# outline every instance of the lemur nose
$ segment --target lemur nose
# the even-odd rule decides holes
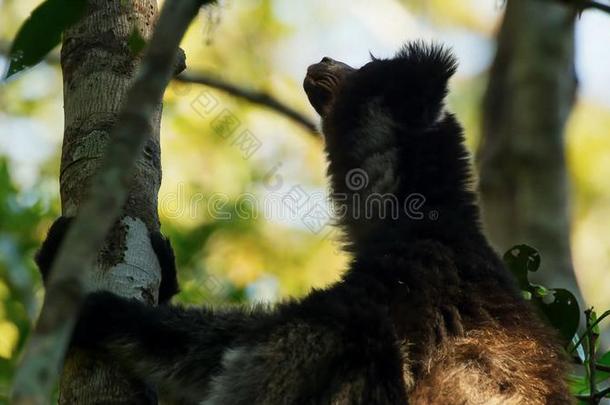
[[[325,63],[330,64],[334,63],[334,60],[331,58],[327,57],[323,57],[321,61],[321,63]]]

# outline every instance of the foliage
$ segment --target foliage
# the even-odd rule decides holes
[[[46,0],[33,11],[31,15],[22,25],[12,45],[10,52],[10,63],[6,77],[11,76],[26,68],[34,65],[41,61],[61,40],[61,36],[64,30],[79,20],[87,5],[87,0]]]
[[[525,297],[533,302],[549,322],[559,331],[561,336],[566,343],[570,341],[576,332],[579,324],[580,311],[577,300],[571,292],[565,289],[548,289],[540,285],[531,284],[528,279],[528,273],[537,271],[540,265],[541,261],[539,253],[533,248],[526,245],[518,245],[507,251],[504,256],[504,261],[515,276],[520,287],[524,292]]]
[[[282,295],[301,295],[313,286],[321,287],[337,276],[345,260],[327,241],[294,226],[261,220],[216,220],[185,215],[161,205],[163,231],[169,235],[176,250],[182,291],[177,298],[182,303],[248,301],[248,287],[268,275],[278,279]],[[239,194],[265,188],[265,175],[276,164],[281,164],[279,174],[287,184],[304,184],[309,190],[323,185],[323,158],[319,144],[299,134],[298,129],[283,124],[275,115],[265,116],[249,105],[212,93],[220,108],[229,110],[265,144],[260,155],[246,162],[224,134],[214,133],[211,116],[202,116],[195,107],[206,88],[173,84],[166,97],[163,138],[164,179],[161,200],[184,183],[189,185],[181,210],[199,196],[219,192],[231,197],[228,206],[237,207]],[[201,33],[206,31],[206,21],[201,20],[185,42],[190,68],[220,72],[226,78],[274,93],[304,109],[306,104],[298,81],[280,73],[286,59],[294,57],[285,45],[290,43],[295,54],[315,54],[307,46],[290,40],[296,26],[286,26],[273,14],[278,2],[265,0],[236,2],[225,10],[211,41],[202,42]],[[56,214],[10,179],[7,161],[0,160],[0,403],[4,401],[17,356],[37,311],[41,294],[40,283],[31,257]],[[576,213],[575,226],[584,229],[574,238],[577,256],[592,259],[576,267],[587,270],[579,279],[591,280],[584,290],[587,297],[593,296],[595,286],[604,284],[601,272],[608,260],[605,251],[595,255],[593,240],[605,249],[608,232],[603,226],[607,217],[608,169],[607,108],[590,103],[579,103],[567,137]],[[13,44],[11,55],[24,53],[20,63],[11,62],[11,74],[35,64],[59,42],[62,33],[84,0],[45,0],[23,26]],[[609,382],[610,352],[598,354],[598,324],[607,320],[606,313],[597,316],[590,309],[585,315],[586,325],[568,347],[578,369],[571,381],[573,392],[586,403],[591,392],[598,397]],[[537,270],[541,262],[524,246],[511,260],[521,287],[565,337],[575,332],[575,319],[581,312],[569,292],[530,284],[527,278],[528,272]],[[0,93],[0,124],[16,118],[53,127],[60,112],[61,92],[44,98],[35,95],[37,80],[12,80]],[[455,26],[487,36],[492,33],[496,21],[487,14],[476,12],[473,1],[405,0],[404,4],[419,14],[419,19],[436,27]],[[477,76],[453,83],[462,92],[455,95],[452,107],[466,126],[470,147],[476,145],[480,95],[484,86],[484,78]],[[0,29],[3,36],[13,36],[18,24],[32,8],[32,1],[5,0],[1,7],[3,20]],[[136,54],[144,44],[135,32],[130,41],[131,50]],[[41,182],[57,182],[57,170],[43,174]],[[41,72],[47,81],[60,81],[48,73],[58,74],[55,66]],[[350,28],[358,23],[348,11],[335,20],[351,19]],[[279,49],[283,58],[278,65],[276,55]],[[10,169],[20,169],[13,162]],[[608,293],[602,290],[599,300]],[[501,8],[503,0],[495,3]],[[329,37],[337,34],[329,30]]]
[[[8,391],[8,385],[16,365],[16,353],[20,352],[30,329],[31,324],[38,311],[39,302],[36,292],[40,290],[40,280],[34,265],[32,258],[41,241],[41,224],[48,224],[51,214],[35,196],[25,196],[16,186],[11,179],[6,159],[0,159],[0,398],[5,397]],[[26,202],[30,197],[32,201]]]
[[[542,316],[557,330],[564,341],[567,354],[573,360],[577,367],[576,372],[569,377],[570,387],[580,404],[599,404],[603,398],[610,398],[610,350],[600,356],[598,352],[600,331],[599,325],[601,321],[610,316],[610,309],[598,317],[595,311],[591,308],[584,311],[585,317],[584,331],[578,332],[581,312],[576,298],[570,291],[563,289],[549,289],[529,282],[528,273],[538,271],[542,260],[537,250],[527,245],[517,245],[508,250],[504,255],[504,260],[507,266],[511,270],[524,294],[525,298],[531,301],[539,310]]]

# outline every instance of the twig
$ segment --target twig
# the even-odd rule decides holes
[[[597,395],[597,389],[595,376],[596,374],[596,366],[595,368],[596,360],[596,342],[599,334],[593,332],[594,327],[591,321],[593,312],[593,308],[585,310],[587,329],[591,331],[587,336],[588,355],[587,370],[587,376],[589,380],[589,386],[590,400],[592,404],[596,404],[600,401],[596,401],[595,399]]]
[[[596,363],[595,366],[598,371],[609,372],[610,372],[610,366],[598,363]],[[581,365],[583,364],[579,356],[573,356],[572,359],[575,364]]]
[[[583,334],[579,338],[575,344],[571,347],[570,353],[574,352],[577,348],[578,346],[582,344],[583,339],[589,334],[592,329],[591,328],[595,327],[597,325],[605,318],[609,316],[610,316],[610,310],[607,310],[599,317],[597,319],[593,324],[591,324],[590,328],[588,326],[587,328]]]
[[[608,387],[604,389],[599,391],[594,395],[596,396],[586,395],[575,395],[575,398],[586,402],[597,401],[592,403],[598,403],[604,398],[609,395],[610,395],[610,387]]]
[[[175,80],[187,83],[193,83],[208,86],[246,100],[273,110],[280,114],[284,115],[304,127],[310,132],[317,133],[316,124],[303,114],[281,102],[267,93],[258,90],[250,89],[230,83],[212,75],[204,73],[196,73],[187,71],[177,76]]]
[[[606,12],[606,13],[610,13],[610,5],[602,3],[592,0],[557,0],[562,3],[573,7],[577,10],[580,15],[584,10],[589,9],[595,9]]]
[[[93,180],[90,195],[82,206],[76,219],[60,249],[51,272],[41,314],[34,331],[25,349],[21,364],[17,371],[13,388],[13,405],[47,403],[57,377],[84,292],[81,278],[88,263],[92,263],[103,243],[106,234],[119,215],[126,199],[129,184],[135,164],[150,133],[150,120],[155,111],[154,107],[160,100],[172,74],[179,44],[187,28],[202,4],[208,2],[201,0],[176,0],[165,2],[148,48],[132,87],[127,94],[123,110],[113,131],[101,166]]]
[[[597,394],[597,396],[600,400],[609,395],[610,395],[610,387],[608,387],[604,389],[599,391]]]
[[[187,70],[174,78],[174,80],[182,82],[203,85],[222,91],[235,97],[241,98],[255,104],[269,109],[279,114],[284,116],[305,128],[309,132],[316,135],[318,132],[316,124],[309,117],[284,103],[267,93],[237,85],[222,79],[211,73],[203,72],[193,72]],[[59,64],[59,55],[55,52],[50,52],[44,60],[51,64]],[[0,41],[0,54],[5,55],[9,55],[10,44],[5,41]]]
[[[585,9],[597,9],[605,12],[610,13],[610,5],[600,3],[593,1],[584,1],[583,4],[582,8]]]
[[[610,366],[604,365],[597,363],[596,362],[595,366],[598,371],[609,372],[610,372]]]

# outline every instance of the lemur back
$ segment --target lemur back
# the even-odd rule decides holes
[[[87,299],[73,337],[73,345],[108,353],[132,372],[153,383],[173,398],[206,404],[567,404],[571,402],[564,378],[566,362],[553,334],[521,297],[513,281],[481,231],[476,195],[472,192],[470,168],[460,125],[444,106],[448,80],[456,69],[455,58],[443,47],[409,43],[390,60],[375,59],[358,70],[328,58],[310,66],[303,85],[311,103],[322,118],[334,202],[353,260],[341,281],[325,289],[314,291],[302,299],[285,301],[270,309],[241,307],[186,309],[176,306],[151,307],[107,293],[95,293]],[[163,258],[171,287],[164,290],[175,292],[173,258],[169,243],[155,243]],[[41,271],[47,271],[57,245],[48,240],[43,246]]]

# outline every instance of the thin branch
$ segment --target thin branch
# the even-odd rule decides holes
[[[605,365],[597,363],[596,362],[595,366],[598,371],[609,372],[610,372],[610,366]]]
[[[289,118],[302,126],[310,132],[317,133],[317,129],[316,124],[303,114],[288,106],[267,93],[258,90],[250,89],[230,83],[212,75],[204,73],[196,73],[187,71],[177,76],[175,80],[187,83],[193,83],[208,86],[227,93],[236,97],[244,99],[255,104],[261,105]]]
[[[596,401],[592,403],[598,403],[604,398],[609,395],[610,395],[610,387],[601,390],[597,392],[594,396],[588,395],[575,395],[575,398],[580,400],[583,401],[587,402]]]
[[[584,10],[589,9],[596,9],[610,14],[610,5],[592,0],[557,0],[566,5],[574,7],[580,15]]]
[[[148,48],[132,87],[127,93],[125,105],[113,131],[101,166],[93,181],[89,197],[82,206],[73,225],[60,249],[52,269],[41,314],[24,352],[21,364],[17,371],[13,388],[13,404],[46,404],[56,380],[76,318],[78,309],[84,297],[82,277],[89,263],[93,262],[104,241],[105,236],[120,213],[127,196],[128,188],[135,164],[151,131],[150,121],[155,111],[155,106],[161,99],[173,72],[179,43],[199,8],[206,1],[198,0],[174,0],[165,2]]]
[[[185,83],[190,83],[204,85],[226,93],[235,97],[244,99],[254,104],[267,108],[291,120],[301,126],[309,132],[313,134],[318,134],[317,124],[304,114],[291,107],[265,92],[234,84],[228,81],[222,79],[212,73],[202,72],[193,72],[187,70],[174,78],[174,80]],[[50,52],[45,59],[46,62],[52,64],[59,64],[59,55],[55,52]],[[0,54],[5,55],[9,55],[10,44],[5,41],[0,41]]]
[[[589,390],[591,398],[591,402],[594,404],[598,402],[595,399],[597,395],[596,376],[596,369],[595,365],[596,361],[596,342],[598,337],[598,333],[594,333],[592,324],[591,320],[594,313],[592,308],[585,311],[586,317],[586,322],[587,328],[591,331],[588,335],[587,342],[588,349],[587,376],[589,380]]]
[[[597,9],[605,12],[610,13],[610,5],[599,3],[595,1],[583,1],[582,9]]]
[[[609,372],[610,372],[610,366],[598,363],[596,363],[595,366],[598,371]],[[575,364],[579,365],[583,365],[583,363],[579,356],[573,356],[572,359]]]
[[[570,353],[572,353],[577,349],[580,344],[582,344],[583,339],[588,336],[589,333],[591,332],[592,328],[599,324],[603,319],[610,316],[610,310],[606,310],[601,316],[596,319],[596,321],[591,324],[579,338],[575,344],[574,344],[570,350]]]
[[[610,395],[610,387],[608,387],[604,389],[599,391],[597,394],[597,396],[600,400],[605,397],[609,395]]]

